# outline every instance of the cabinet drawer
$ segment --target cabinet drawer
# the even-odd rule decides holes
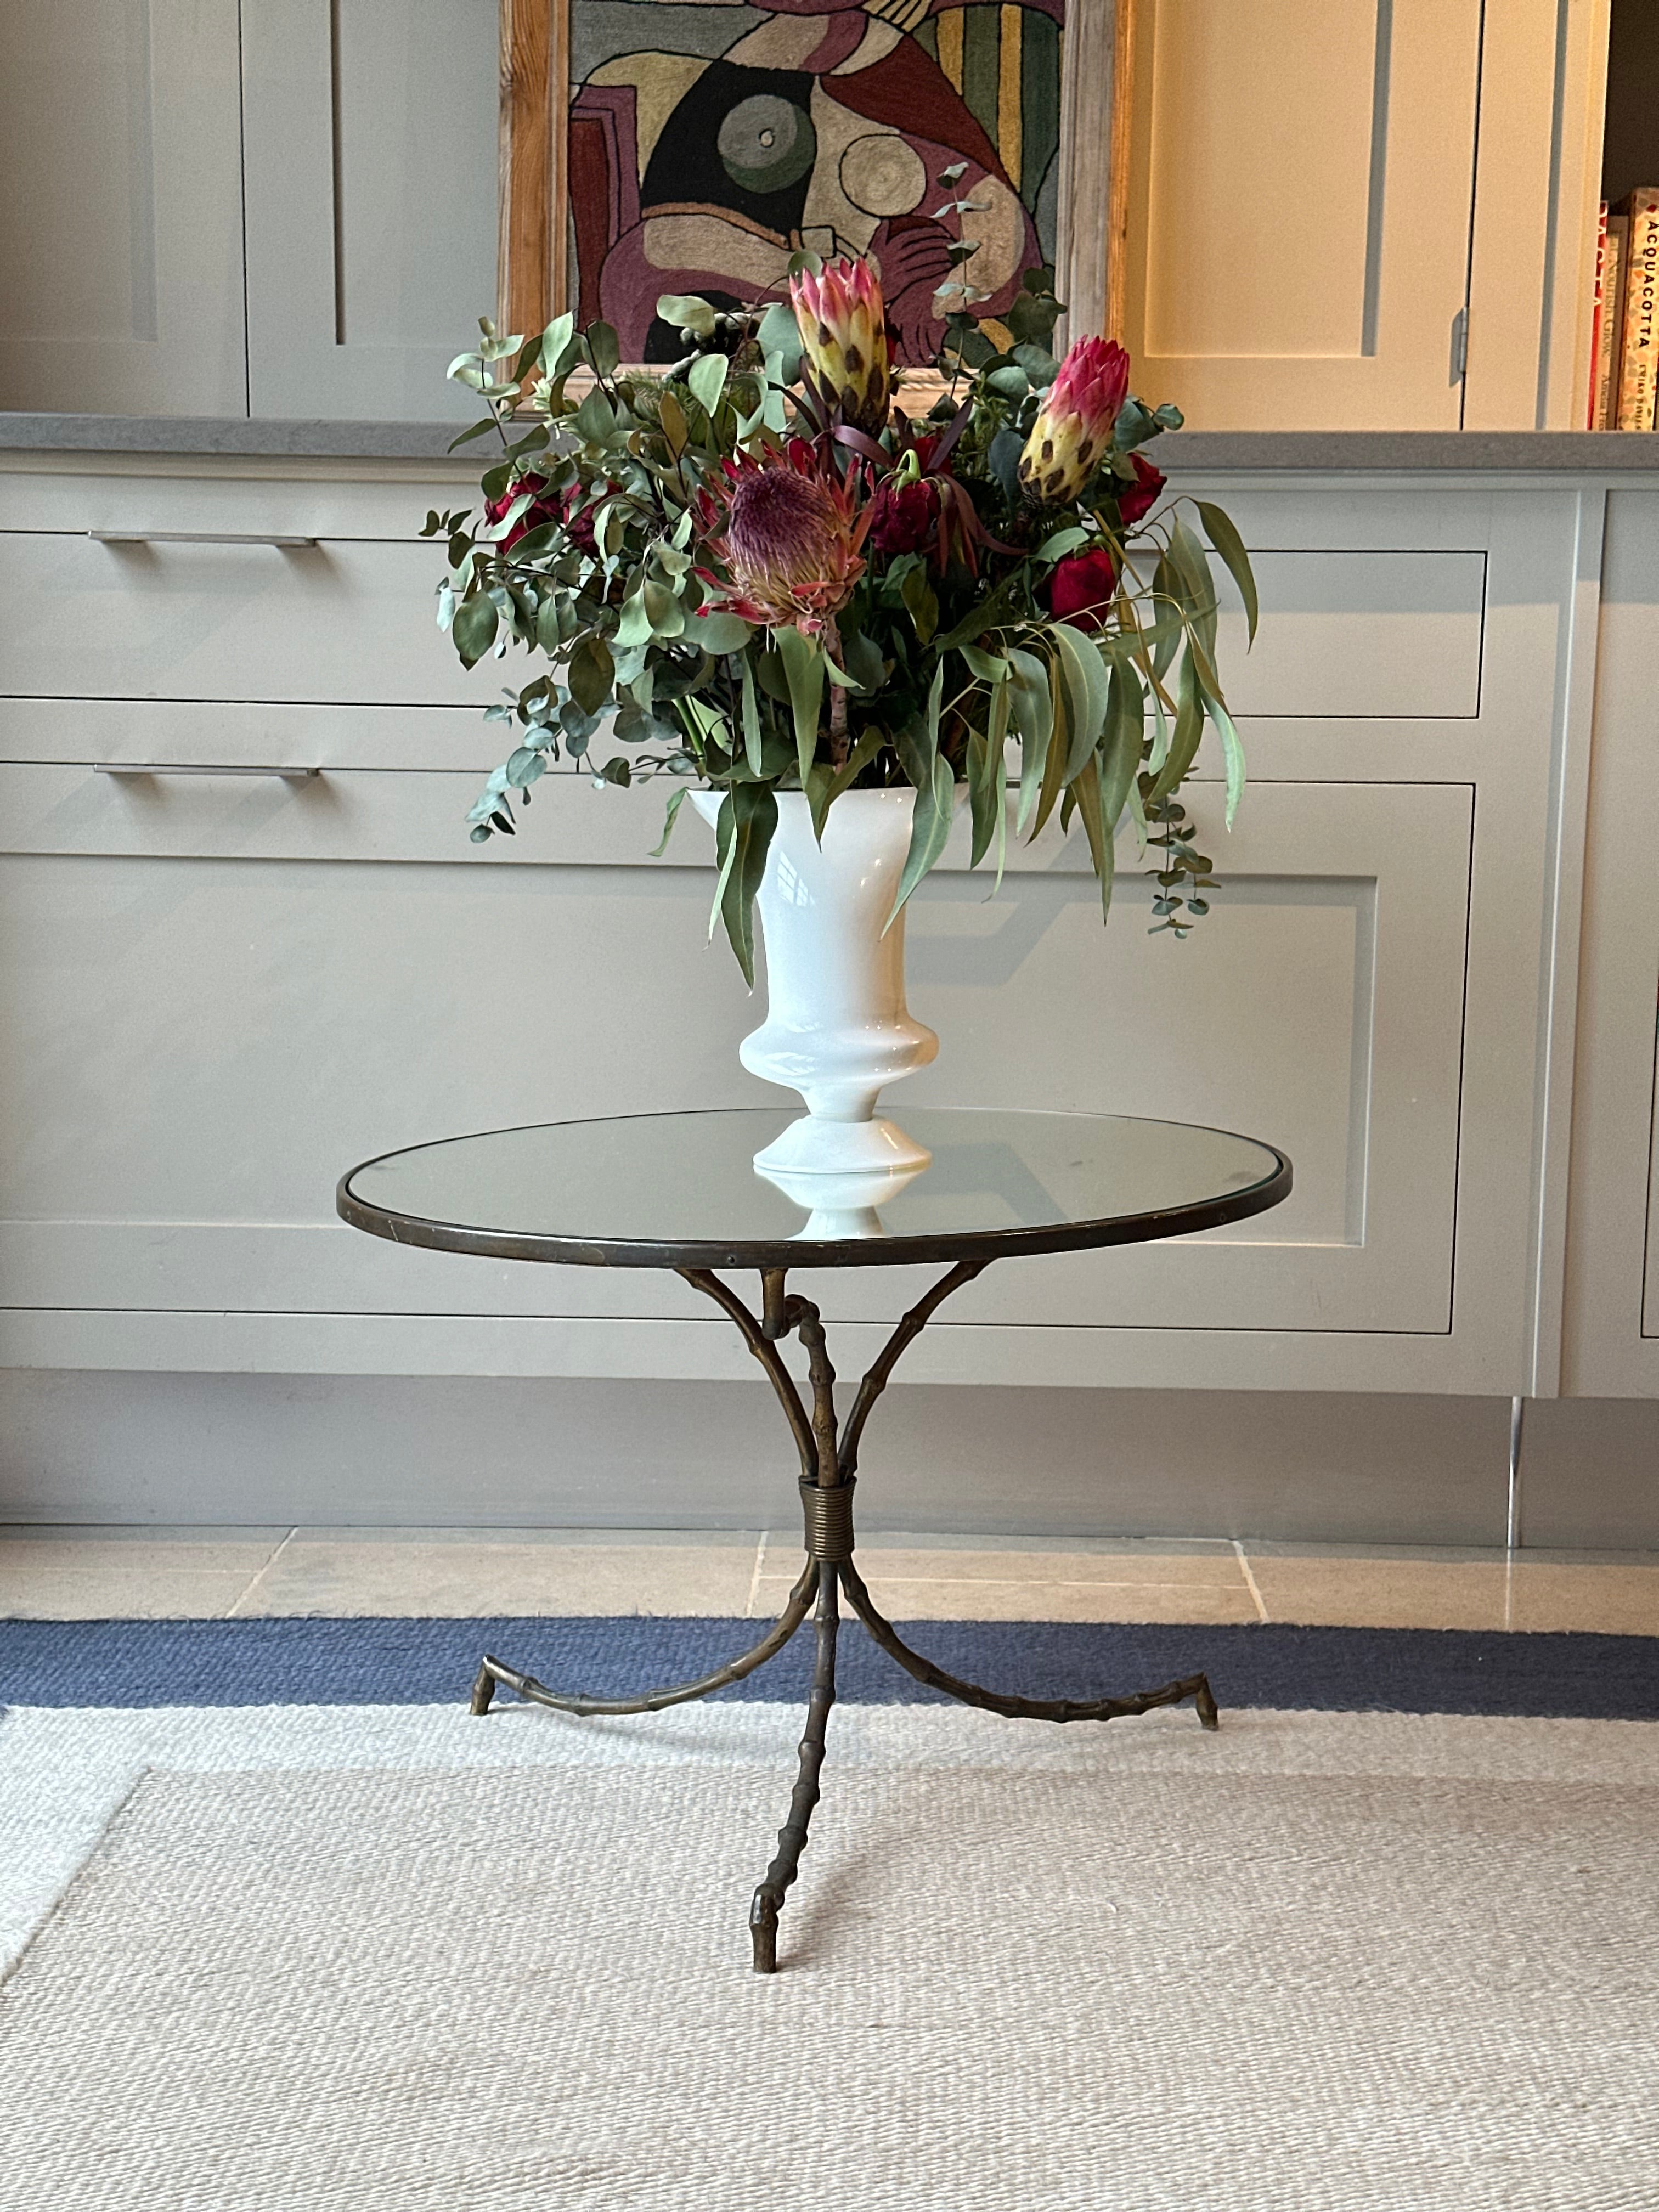
[[[435,591],[445,570],[443,549],[428,541],[318,537],[312,542],[278,543],[309,534],[291,528],[251,542],[205,537],[192,542],[157,536],[106,542],[82,533],[0,532],[0,588],[9,611],[0,638],[0,695],[18,698],[333,703],[416,707],[482,704],[500,692],[502,674],[493,659],[466,674],[435,622]]]
[[[723,945],[707,943],[709,833],[684,820],[665,863],[649,863],[660,798],[549,777],[519,840],[473,848],[460,834],[466,787],[455,776],[339,775],[298,786],[180,784],[146,795],[71,769],[0,768],[9,848],[0,857],[0,923],[13,950],[0,1096],[9,1139],[0,1169],[0,1304],[55,1309],[650,1316],[684,1312],[678,1285],[653,1273],[502,1265],[384,1246],[334,1221],[333,1182],[355,1160],[436,1135],[538,1120],[772,1100],[736,1063],[737,1042],[760,1017]],[[1241,1127],[1284,1145],[1298,1166],[1293,1201],[1259,1221],[1178,1244],[1003,1265],[963,1296],[959,1322],[1051,1326],[1076,1346],[1076,1380],[1096,1380],[1113,1329],[1444,1332],[1449,1323],[1471,807],[1466,787],[1257,786],[1233,838],[1219,830],[1216,787],[1199,786],[1195,805],[1227,884],[1211,921],[1185,945],[1146,935],[1147,886],[1125,869],[1108,935],[1082,853],[1054,838],[1019,852],[997,902],[986,878],[949,866],[922,886],[910,920],[913,1007],[941,1032],[941,1060],[890,1101],[1039,1106],[1160,1115]],[[821,1280],[826,1311],[853,1319],[892,1314],[915,1289],[909,1269]]]

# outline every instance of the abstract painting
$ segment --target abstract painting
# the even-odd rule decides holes
[[[726,307],[781,291],[792,252],[870,253],[878,263],[904,360],[931,362],[945,333],[940,311],[959,302],[938,289],[966,276],[978,317],[993,321],[1012,303],[1024,269],[1056,262],[1063,0],[568,0],[566,293],[581,324],[600,316],[617,328],[625,361],[677,359],[681,340],[654,313],[659,295],[693,292]],[[974,250],[958,270],[950,251],[960,242]]]

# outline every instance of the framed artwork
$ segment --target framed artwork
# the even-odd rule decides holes
[[[505,328],[536,330],[562,307],[617,327],[624,360],[647,363],[678,358],[679,338],[654,314],[659,295],[696,292],[723,306],[781,291],[793,251],[868,252],[878,261],[902,358],[919,366],[938,352],[957,243],[973,248],[963,268],[976,295],[972,311],[994,327],[1029,266],[1053,266],[1073,336],[1104,325],[1111,221],[1111,114],[1121,99],[1127,16],[1112,0],[501,0],[501,300]]]

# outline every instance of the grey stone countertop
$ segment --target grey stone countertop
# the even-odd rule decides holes
[[[1344,471],[1620,472],[1659,469],[1659,434],[1548,432],[1263,432],[1184,431],[1165,434],[1152,450],[1165,470]],[[439,460],[463,424],[446,422],[118,416],[0,411],[0,451],[311,459]],[[453,458],[470,474],[480,463],[483,448],[471,445]]]

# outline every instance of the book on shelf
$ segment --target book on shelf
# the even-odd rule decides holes
[[[1624,326],[1620,348],[1615,427],[1621,430],[1653,431],[1656,422],[1656,394],[1659,392],[1659,186],[1638,188],[1629,196],[1626,275],[1623,282]]]
[[[1611,214],[1605,201],[1600,212],[1592,325],[1588,427],[1595,431],[1616,428],[1618,389],[1624,322],[1624,280],[1627,260],[1629,216]]]

